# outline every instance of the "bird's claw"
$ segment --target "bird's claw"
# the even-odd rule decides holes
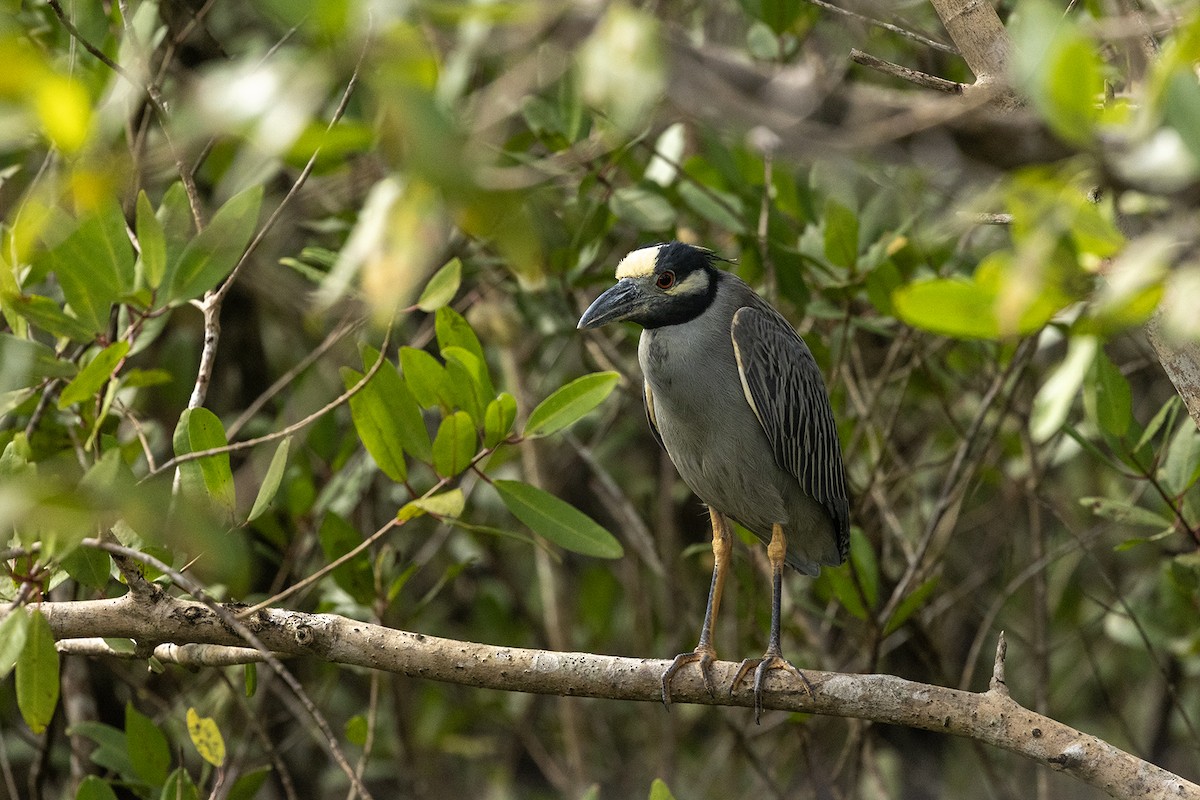
[[[716,658],[715,650],[711,647],[698,646],[694,651],[677,655],[673,660],[671,664],[662,674],[662,703],[669,709],[671,702],[671,695],[670,684],[677,672],[684,666],[691,663],[698,663],[704,685],[710,696],[715,697],[715,688],[711,671],[712,665]]]
[[[763,708],[762,703],[763,684],[766,674],[772,670],[781,669],[792,673],[802,681],[809,696],[815,696],[815,690],[808,678],[797,668],[779,654],[768,651],[760,658],[747,659],[741,662],[729,689],[729,695],[732,696],[743,679],[753,670],[754,674],[753,686],[754,700],[755,722],[759,724]]]

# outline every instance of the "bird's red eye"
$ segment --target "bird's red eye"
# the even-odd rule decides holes
[[[668,270],[659,275],[656,280],[656,286],[661,289],[669,289],[676,284],[676,276],[674,272]]]

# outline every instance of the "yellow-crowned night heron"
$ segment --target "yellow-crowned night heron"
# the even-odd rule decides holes
[[[677,242],[637,249],[622,260],[615,271],[618,283],[597,298],[578,321],[581,329],[627,320],[643,326],[638,357],[644,376],[644,403],[651,429],[688,485],[708,506],[712,524],[715,565],[701,635],[694,652],[679,654],[662,676],[662,700],[670,705],[672,677],[686,664],[697,662],[710,695],[714,693],[710,667],[716,656],[712,639],[733,540],[727,517],[738,521],[766,544],[772,572],[772,614],[769,644],[762,658],[743,660],[730,688],[731,694],[753,668],[756,719],[760,716],[764,675],[772,669],[786,669],[808,682],[780,651],[780,610],[783,564],[816,576],[821,565],[838,565],[846,559],[849,541],[848,500],[839,440],[823,379],[808,347],[788,322],[739,278],[716,268],[717,256],[709,250]]]

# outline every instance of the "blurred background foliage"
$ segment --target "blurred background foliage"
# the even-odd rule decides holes
[[[676,237],[711,246],[797,323],[829,379],[853,494],[852,562],[814,580],[788,578],[784,651],[802,668],[871,672],[982,690],[999,630],[1009,636],[1009,683],[1017,700],[1195,780],[1199,744],[1200,436],[1142,332],[1152,313],[1167,338],[1200,337],[1196,205],[1200,197],[1200,6],[1193,2],[1005,2],[999,10],[1013,38],[1012,80],[1027,108],[979,114],[850,62],[850,47],[954,81],[973,80],[929,4],[854,2],[855,17],[799,0],[629,3],[119,0],[115,3],[5,1],[0,23],[0,518],[7,539],[0,597],[9,610],[39,597],[68,601],[125,592],[113,563],[79,542],[104,531],[196,576],[214,596],[254,603],[283,592],[386,527],[364,552],[277,602],[446,637],[522,646],[665,658],[694,646],[711,566],[707,518],[648,434],[641,407],[634,328],[579,335],[574,323],[627,250]],[[771,712],[757,728],[749,711],[508,695],[308,662],[291,664],[379,797],[812,796],[816,797],[1095,796],[1084,787],[1010,755],[931,733]],[[237,797],[341,797],[348,785],[288,691],[267,670],[147,668],[144,661],[66,656],[57,697],[24,697],[11,675],[0,685],[0,786],[15,796],[150,797],[191,790]],[[761,652],[770,611],[764,549],[740,546],[716,644],[728,660]],[[0,674],[53,660],[37,617],[9,613],[0,624]],[[207,335],[202,305],[221,322],[206,394],[195,392]],[[175,491],[171,457],[261,436],[263,443],[182,464]],[[203,718],[224,736],[223,762],[205,742]]]

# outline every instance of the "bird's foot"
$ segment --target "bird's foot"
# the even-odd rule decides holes
[[[753,689],[754,699],[755,723],[759,724],[762,711],[762,698],[764,678],[769,671],[779,669],[792,673],[802,681],[809,696],[815,696],[815,691],[811,683],[804,674],[787,660],[778,652],[768,651],[760,658],[753,658],[742,661],[731,684],[729,692],[731,697],[750,670],[754,671]]]
[[[711,670],[712,665],[716,658],[715,649],[709,645],[698,645],[693,652],[680,654],[675,657],[670,665],[662,675],[662,703],[669,708],[671,704],[671,694],[670,685],[676,674],[683,666],[693,663],[698,664],[704,684],[710,696],[715,697],[715,690]]]

